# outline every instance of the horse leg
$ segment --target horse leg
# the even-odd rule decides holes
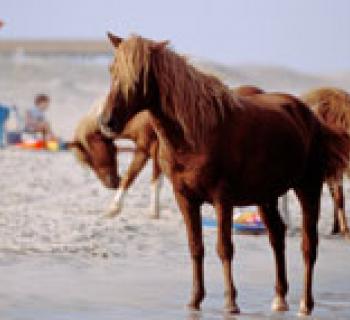
[[[232,263],[234,251],[232,240],[232,224],[233,206],[229,204],[224,201],[220,201],[215,204],[217,215],[218,226],[217,233],[217,252],[222,262],[224,278],[224,285],[225,307],[230,313],[239,313],[240,310],[236,302],[237,292],[234,283],[232,273]]]
[[[337,193],[338,189],[338,185],[336,181],[334,180],[330,180],[326,182],[329,189],[331,196],[333,200],[333,223],[333,227],[331,233],[332,234],[338,234],[340,229],[339,226],[339,220],[338,215],[340,202],[339,204],[339,198]]]
[[[142,151],[136,151],[133,159],[126,173],[121,180],[120,185],[114,198],[110,205],[108,210],[105,216],[111,218],[119,214],[122,208],[123,200],[128,189],[145,165],[149,158],[148,154]]]
[[[350,234],[345,213],[345,201],[344,192],[343,181],[342,179],[337,182],[337,184],[338,204],[337,221],[338,219],[339,230],[341,234],[349,238]]]
[[[318,225],[320,202],[322,183],[311,186],[309,185],[300,187],[295,190],[301,204],[303,214],[302,249],[305,267],[304,276],[304,290],[302,300],[301,298],[299,313],[301,315],[310,315],[314,306],[314,301],[312,291],[312,286],[313,270],[317,258],[318,238]]]
[[[334,222],[333,227],[332,234],[340,233],[348,237],[350,233],[346,218],[345,211],[345,202],[343,184],[343,180],[341,179],[336,181],[329,181],[328,184],[334,203]]]
[[[204,261],[204,247],[202,235],[202,225],[200,211],[201,202],[191,201],[181,193],[175,190],[175,196],[181,212],[183,216],[187,231],[189,248],[191,255],[193,271],[193,280],[191,300],[188,305],[189,308],[198,310],[200,308],[200,304],[205,296],[203,263]]]
[[[341,182],[338,186],[339,189],[338,194],[339,192],[340,202],[340,209],[338,213],[339,224],[340,228],[340,233],[347,238],[350,238],[350,232],[346,217],[345,210],[345,205],[344,188],[342,180]]]
[[[152,166],[153,172],[152,170],[151,191],[150,213],[152,218],[158,219],[160,216],[160,212],[159,195],[162,182],[161,171],[158,160],[158,148],[157,144],[155,144],[151,147]]]
[[[159,219],[160,215],[160,202],[159,198],[160,190],[162,183],[162,178],[160,174],[156,179],[153,178],[151,182],[151,199],[149,213],[150,211],[150,217],[155,219]]]
[[[286,273],[285,250],[285,241],[286,227],[279,213],[278,208],[278,204],[277,199],[269,203],[263,205],[259,207],[259,211],[263,221],[268,231],[270,243],[272,247],[274,253],[276,269],[275,292],[275,296],[272,303],[272,311],[288,311],[288,305],[285,299],[285,297],[288,291],[288,285]]]

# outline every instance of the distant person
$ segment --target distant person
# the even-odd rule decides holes
[[[28,110],[27,110],[25,118],[25,132],[30,133],[41,133],[44,140],[54,140],[55,138],[52,132],[51,127],[45,116],[45,112],[49,107],[50,103],[50,99],[48,95],[44,94],[38,94],[35,98],[34,102],[34,106]]]
[[[1,19],[0,22],[0,30],[5,24]]]

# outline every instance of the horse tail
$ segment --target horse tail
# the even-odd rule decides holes
[[[335,178],[339,178],[344,172],[348,167],[350,156],[350,137],[346,131],[332,127],[321,121],[320,126],[319,135],[317,138],[319,147],[321,164],[321,168],[324,179]]]

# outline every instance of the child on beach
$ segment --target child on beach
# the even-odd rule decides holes
[[[35,98],[34,102],[34,106],[28,110],[27,110],[25,118],[25,132],[32,133],[41,133],[44,140],[54,140],[55,136],[53,134],[50,126],[45,116],[45,112],[48,108],[50,103],[50,99],[48,95],[44,94],[38,94]]]

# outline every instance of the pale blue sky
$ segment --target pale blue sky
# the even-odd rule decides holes
[[[230,64],[246,63],[283,65],[301,70],[317,72],[350,71],[350,0],[177,0],[171,1],[159,0],[0,0],[0,18],[6,22],[6,26],[0,32],[1,38],[104,38],[106,30],[112,30],[120,35],[125,36],[131,33],[136,33],[156,39],[170,39],[174,47],[181,52]]]

